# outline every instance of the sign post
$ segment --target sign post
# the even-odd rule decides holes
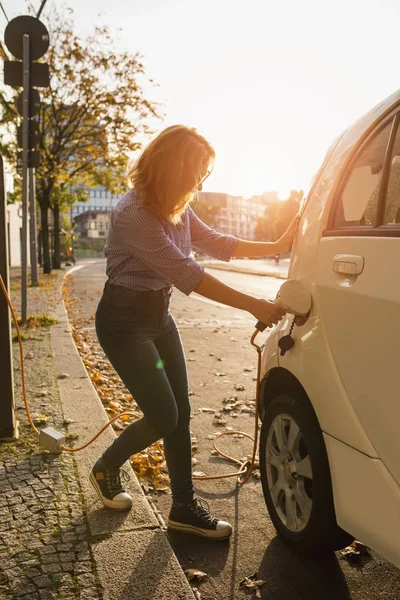
[[[23,91],[18,98],[17,107],[23,118],[17,136],[18,144],[22,151],[18,158],[18,163],[22,168],[22,274],[21,297],[21,313],[22,321],[26,323],[27,315],[27,263],[28,233],[28,209],[30,205],[30,239],[31,261],[31,285],[38,285],[35,202],[34,188],[35,189],[34,173],[28,172],[41,164],[39,153],[35,148],[38,140],[38,125],[36,120],[31,117],[39,111],[40,99],[38,92],[32,87],[49,87],[49,69],[47,64],[34,62],[45,54],[49,45],[49,36],[46,27],[38,19],[31,16],[20,16],[10,21],[5,30],[5,44],[13,56],[20,60],[14,61],[6,61],[4,67],[4,82],[13,87],[23,87]]]
[[[8,305],[2,290],[0,290],[0,353],[1,357],[0,364],[0,380],[1,384],[0,405],[0,440],[3,441],[17,439],[18,435],[18,429],[14,409],[14,393],[12,359],[11,328]],[[0,155],[0,274],[7,291],[9,291],[8,234],[7,223],[3,160]]]
[[[30,76],[30,41],[28,33],[23,35],[23,131],[22,135],[23,139],[22,162],[22,255],[21,286],[21,314],[22,322],[26,323],[27,317],[27,276],[28,278],[27,268],[28,256],[27,252],[28,215],[29,189],[28,170],[29,134],[29,98]]]

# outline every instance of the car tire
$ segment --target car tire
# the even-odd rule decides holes
[[[262,425],[260,439],[260,464],[261,478],[264,496],[271,519],[277,531],[289,546],[298,551],[317,553],[336,550],[349,545],[354,539],[337,525],[334,507],[331,478],[328,459],[322,433],[313,408],[305,394],[295,393],[279,393],[267,405]]]

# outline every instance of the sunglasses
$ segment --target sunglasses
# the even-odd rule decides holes
[[[202,187],[204,182],[210,175],[212,171],[213,170],[208,170],[206,174],[197,186],[197,190],[200,191],[202,191]]]

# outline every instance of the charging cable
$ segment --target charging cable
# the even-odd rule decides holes
[[[239,466],[236,472],[213,476],[194,476],[193,479],[200,480],[210,480],[236,477],[240,486],[248,481],[257,463],[258,419],[259,413],[261,366],[261,356],[265,344],[261,346],[255,343],[255,337],[267,327],[259,321],[254,332],[251,337],[250,343],[256,350],[258,355],[257,368],[255,409],[254,437],[245,432],[233,430],[221,432],[213,441],[213,448],[221,457]],[[138,415],[131,411],[125,411],[115,416],[99,430],[97,434],[82,446],[75,448],[67,447],[61,443],[65,436],[52,428],[48,427],[39,431],[33,422],[28,405],[25,381],[24,359],[21,334],[17,318],[4,282],[0,274],[0,285],[9,307],[17,334],[20,352],[22,395],[30,426],[39,437],[39,443],[47,450],[59,453],[63,451],[76,452],[83,450],[95,441],[105,430],[109,426],[122,416],[127,415]],[[253,447],[251,457],[244,461],[239,460],[221,451],[216,444],[217,440],[226,435],[239,435],[249,438],[253,443]],[[311,298],[307,289],[308,296],[304,297],[305,291],[299,288],[300,283],[289,280],[285,282],[287,291],[292,294],[296,291],[296,308],[289,308],[287,304],[288,300],[282,302],[282,296],[277,302],[286,310],[295,314],[305,314],[311,309]],[[156,442],[157,448],[165,460],[165,457],[160,445]],[[303,297],[298,294],[303,291]],[[297,288],[292,291],[291,286]],[[282,287],[279,295],[281,296]]]

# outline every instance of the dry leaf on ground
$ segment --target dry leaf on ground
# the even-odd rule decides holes
[[[261,598],[261,593],[260,588],[266,583],[265,580],[258,579],[258,575],[256,571],[252,576],[245,577],[239,584],[239,587],[245,588],[253,593],[254,591],[257,598]]]
[[[356,540],[352,544],[345,548],[341,553],[342,557],[346,560],[351,564],[362,567],[367,560],[371,558],[370,549],[362,543]]]
[[[196,569],[186,569],[184,572],[189,582],[193,581],[197,583],[201,583],[207,576],[207,573],[204,572]]]

